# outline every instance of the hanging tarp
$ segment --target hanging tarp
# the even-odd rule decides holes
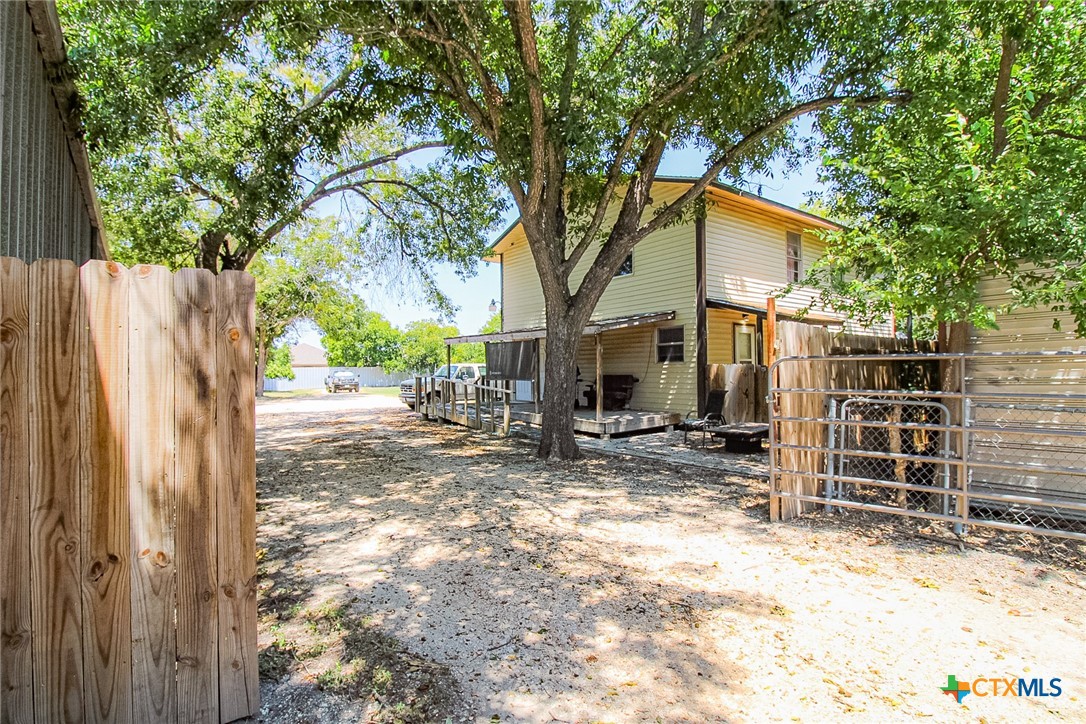
[[[535,339],[523,341],[486,343],[487,378],[494,380],[535,380],[537,360]]]

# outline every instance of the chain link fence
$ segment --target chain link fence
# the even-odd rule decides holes
[[[832,512],[856,508],[947,522],[960,534],[965,526],[976,525],[1086,540],[1086,355],[1069,353],[1026,355],[1000,353],[964,355],[880,355],[781,359],[774,367],[785,367],[784,379],[839,381],[835,384],[785,387],[771,379],[771,434],[770,438],[771,500],[789,500],[803,511],[819,508]],[[862,376],[841,374],[843,360],[853,367],[866,362],[886,369],[889,359],[902,371],[916,361],[932,370],[923,385],[910,385],[903,375],[884,377],[887,389],[850,388],[846,379]],[[801,375],[786,368],[790,365],[803,365]]]

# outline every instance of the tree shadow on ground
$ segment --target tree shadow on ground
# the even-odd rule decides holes
[[[283,605],[314,607],[329,601],[342,602],[348,615],[368,619],[398,640],[401,652],[431,665],[447,664],[469,690],[490,692],[485,701],[472,701],[475,714],[514,716],[545,706],[557,717],[575,717],[572,693],[588,688],[602,691],[601,711],[618,704],[626,715],[713,720],[729,716],[727,699],[746,690],[750,671],[716,652],[709,659],[700,652],[713,646],[703,634],[706,625],[745,626],[784,611],[771,593],[711,590],[690,582],[703,566],[680,557],[666,570],[648,570],[639,559],[657,557],[668,546],[643,541],[619,551],[602,540],[619,528],[649,526],[678,519],[694,534],[715,535],[698,509],[705,501],[658,511],[659,487],[638,488],[635,467],[607,461],[605,465],[546,466],[518,445],[444,427],[441,432],[360,425],[344,419],[316,426],[301,418],[288,429],[263,430],[260,465],[261,541],[277,564],[268,573],[260,609],[265,616],[280,615]],[[666,682],[668,691],[685,690],[680,700],[658,700],[657,681]],[[335,663],[348,666],[349,654]]]

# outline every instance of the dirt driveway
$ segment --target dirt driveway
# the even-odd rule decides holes
[[[1077,571],[1023,557],[857,533],[839,524],[804,526],[766,523],[762,484],[702,471],[667,468],[642,460],[593,457],[574,465],[544,465],[532,456],[530,446],[419,420],[388,398],[347,395],[265,403],[258,408],[258,520],[263,580],[260,603],[264,714],[265,721],[629,721],[902,720],[920,716],[942,721],[1086,720],[1086,577]],[[983,677],[1061,678],[1061,697],[967,697],[961,706],[940,691],[950,674],[963,681]]]

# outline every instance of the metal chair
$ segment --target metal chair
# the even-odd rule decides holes
[[[697,417],[697,411],[691,411],[683,422],[679,423],[679,427],[684,431],[684,445],[687,441],[688,433],[700,431],[702,435],[702,444],[704,448],[708,428],[725,424],[723,409],[725,401],[725,390],[709,390],[706,401],[706,414],[702,417]]]

